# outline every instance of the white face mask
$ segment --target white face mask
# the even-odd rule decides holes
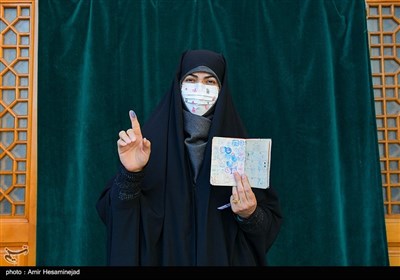
[[[203,115],[215,104],[218,97],[219,89],[217,86],[205,85],[201,83],[186,83],[182,83],[181,92],[184,103],[187,109],[192,113],[201,116]]]

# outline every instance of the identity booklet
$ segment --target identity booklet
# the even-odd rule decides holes
[[[236,186],[236,182],[232,173],[237,172],[241,175],[246,174],[249,180],[251,187],[265,189],[269,187],[270,166],[271,146],[272,142],[271,139],[263,138],[239,138],[213,137],[212,144],[211,166],[210,183],[216,186]]]

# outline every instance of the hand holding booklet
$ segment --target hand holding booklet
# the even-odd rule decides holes
[[[272,142],[271,139],[251,138],[246,139],[242,138],[213,137],[212,144],[211,166],[210,181],[211,184],[217,186],[236,186],[236,182],[232,173],[237,172],[241,175],[246,174],[249,180],[251,187],[265,189],[269,187],[271,147]]]

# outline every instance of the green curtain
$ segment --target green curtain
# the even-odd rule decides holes
[[[128,110],[134,108],[141,122],[145,121],[170,85],[181,53],[186,49],[207,48],[224,53],[228,61],[229,79],[234,100],[252,137],[272,137],[271,184],[278,190],[284,214],[283,228],[267,257],[270,264],[277,266],[309,266],[388,265],[388,260],[374,110],[367,36],[365,1],[331,0],[205,0],[201,1],[175,0],[118,0],[39,0],[38,109],[38,202],[37,265],[105,265],[105,229],[95,211],[95,204],[105,184],[117,170],[118,160],[116,145],[119,130],[129,128]]]

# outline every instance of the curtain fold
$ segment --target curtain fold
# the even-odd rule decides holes
[[[169,86],[180,55],[186,49],[207,48],[224,53],[228,63],[230,85],[234,100],[252,137],[272,137],[271,183],[279,193],[284,215],[284,222],[277,240],[267,256],[270,265],[300,266],[307,265],[387,265],[388,261],[373,98],[370,72],[364,0],[351,1],[343,0],[256,0],[252,1],[122,0],[63,1],[39,0],[38,112],[38,202],[37,265],[105,265],[105,228],[95,212],[95,203],[106,182],[117,171],[118,161],[116,143],[119,131],[129,127],[128,111],[133,108],[143,124]]]

